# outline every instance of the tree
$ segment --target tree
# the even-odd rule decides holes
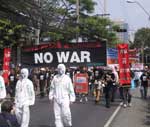
[[[135,38],[133,43],[132,46],[136,48],[141,48],[143,46],[145,48],[150,46],[150,28],[142,28],[138,30],[135,34]]]
[[[26,30],[29,30],[29,34],[30,33],[30,29],[35,30],[35,28],[37,28],[41,30],[40,34],[41,38],[44,37],[50,37],[51,41],[55,41],[60,40],[63,42],[68,42],[77,37],[77,35],[88,41],[95,40],[107,39],[109,43],[110,44],[116,40],[116,35],[114,31],[114,25],[109,19],[101,17],[91,16],[89,14],[93,13],[95,4],[97,4],[91,0],[79,0],[79,10],[80,20],[77,24],[76,4],[76,0],[18,0],[1,0],[0,3],[0,17],[8,20],[12,23],[16,25],[21,24],[21,25],[25,25]]]
[[[23,25],[17,24],[13,24],[10,20],[0,19],[0,48],[11,46],[15,45],[17,42],[17,41],[21,36],[22,31],[25,27]]]
[[[41,35],[42,36],[51,36],[51,38],[53,41],[57,41],[54,39],[59,39],[63,41],[67,41],[76,37],[76,33],[79,31],[76,26],[77,26],[77,22],[76,7],[76,0],[55,0],[55,2],[52,0],[44,0],[41,5],[42,10],[43,14],[41,20],[42,18]],[[93,12],[95,3],[91,0],[80,0],[80,15],[83,15],[83,12],[89,13]],[[49,16],[50,18],[50,19],[48,18]],[[59,35],[58,36],[58,37],[55,36]]]
[[[42,7],[43,9],[42,13],[43,12],[47,13],[49,16],[47,17],[51,17],[51,20],[47,20],[48,19],[45,17],[41,18],[46,20],[42,20],[43,21],[41,29],[41,36],[43,37],[50,36],[52,41],[56,41],[57,38],[63,42],[69,42],[73,39],[75,39],[77,35],[83,39],[88,41],[95,40],[107,39],[108,41],[112,43],[113,42],[117,39],[114,30],[114,26],[112,22],[107,18],[100,17],[96,16],[92,16],[88,15],[94,11],[94,5],[97,3],[95,3],[91,0],[80,0],[80,9],[79,15],[80,13],[80,18],[79,23],[77,23],[76,6],[76,0],[61,0],[60,4],[58,0],[56,0],[55,7],[55,9],[53,4],[51,4],[46,3],[46,5]],[[51,10],[50,12],[46,10]],[[43,25],[43,24],[47,24],[47,25]],[[111,25],[111,29],[107,29],[110,28]],[[51,1],[46,1],[49,2]]]
[[[141,57],[141,59],[143,63],[147,62],[147,56],[149,53],[150,39],[150,28],[142,28],[136,31],[138,32],[135,33],[135,37],[134,40],[130,45],[131,48],[135,48],[139,49]]]
[[[4,19],[11,20],[11,22],[25,25],[34,27],[38,27],[37,26],[38,21],[37,20],[41,13],[40,12],[40,7],[37,2],[34,1],[36,0],[1,0],[0,3],[0,17]]]

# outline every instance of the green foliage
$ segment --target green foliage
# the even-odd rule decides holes
[[[20,37],[21,36],[21,32],[22,30],[25,26],[18,24],[14,24],[9,20],[4,19],[0,19],[0,48],[6,47],[9,46],[13,46],[17,41]]]
[[[107,18],[95,16],[90,16],[88,15],[94,12],[94,6],[97,4],[91,0],[79,0],[79,23],[77,23],[76,4],[76,0],[40,0],[40,3],[35,2],[35,0],[1,0],[0,3],[0,16],[1,16],[8,20],[3,20],[1,21],[3,25],[0,25],[1,38],[0,39],[0,45],[3,46],[11,45],[14,45],[24,31],[24,26],[27,26],[29,30],[29,28],[40,28],[40,34],[41,38],[44,37],[50,36],[51,40],[51,41],[55,41],[59,40],[63,42],[68,42],[74,39],[78,36],[83,38],[84,39],[89,41],[94,40],[100,40],[107,39],[108,43],[109,46],[113,46],[117,41],[116,35],[114,31],[118,28]]]
[[[150,28],[143,28],[139,29],[135,34],[135,37],[134,42],[132,46],[136,48],[141,48],[142,46],[145,47],[149,47],[150,45]]]

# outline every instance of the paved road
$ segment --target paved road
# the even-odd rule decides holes
[[[141,100],[140,93],[140,92],[138,88],[133,90],[132,91],[132,107],[123,108],[122,106],[121,110],[120,110],[117,115],[110,126],[108,127],[150,127],[150,98],[146,99],[148,100],[142,99]],[[148,94],[150,94],[150,90],[149,88]]]
[[[120,99],[118,99],[114,102],[111,104],[111,108],[105,108],[104,103],[104,99],[101,100],[100,104],[96,105],[94,103],[93,99],[91,98],[90,97],[88,102],[83,102],[81,103],[77,101],[72,105],[71,106],[72,113],[73,127],[104,127],[104,126],[107,121],[119,104],[120,103]],[[32,107],[31,108],[31,116],[30,127],[54,127],[54,120],[53,107],[50,103],[47,97],[46,97],[43,99],[41,99],[37,97],[35,105]]]

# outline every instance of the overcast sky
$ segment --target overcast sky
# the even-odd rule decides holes
[[[106,9],[108,14],[110,14],[110,16],[109,17],[114,20],[118,20],[116,19],[122,20],[129,24],[129,31],[133,31],[134,32],[138,29],[142,28],[143,27],[149,27],[150,29],[150,20],[148,20],[148,16],[140,6],[136,3],[127,3],[126,0],[105,0],[107,4],[106,5]],[[96,9],[95,13],[97,14],[101,14],[104,13],[104,0],[94,0],[99,4],[94,8]],[[132,1],[136,1],[140,3],[146,11],[150,14],[150,0],[129,0]]]

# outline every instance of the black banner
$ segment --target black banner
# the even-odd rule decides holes
[[[48,45],[41,48],[43,46],[34,47],[30,47],[22,48],[21,58],[21,62],[22,66],[35,67],[48,66],[52,67],[56,67],[59,63],[63,63],[67,66],[79,66],[83,65],[92,66],[105,66],[106,64],[106,43],[103,43],[99,45],[92,46],[88,46],[89,43],[86,43],[84,47],[84,45],[77,46],[76,44],[76,47],[69,47],[69,45],[60,47],[59,48],[55,47],[49,47]]]

